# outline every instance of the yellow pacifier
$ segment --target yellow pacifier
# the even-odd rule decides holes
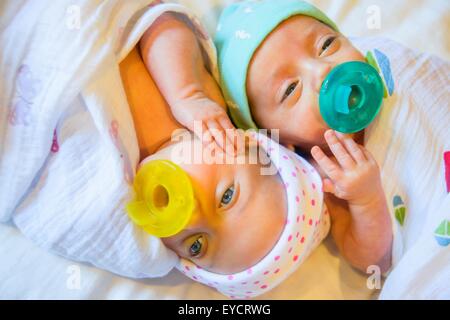
[[[185,228],[191,218],[195,204],[193,188],[189,177],[180,167],[168,160],[154,160],[143,165],[138,171],[134,181],[135,198],[126,207],[129,216],[133,222],[142,227],[148,233],[159,238],[173,236]]]

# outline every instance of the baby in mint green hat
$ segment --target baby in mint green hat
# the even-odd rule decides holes
[[[347,38],[340,34],[335,24],[320,10],[308,3],[297,0],[263,0],[238,2],[225,9],[219,23],[215,40],[218,51],[221,76],[221,85],[231,118],[238,127],[245,129],[254,128],[279,129],[280,141],[286,145],[293,145],[312,152],[316,166],[324,178],[324,191],[335,196],[328,198],[327,204],[334,219],[333,235],[340,250],[353,266],[365,271],[369,265],[379,265],[382,270],[387,270],[391,262],[392,226],[377,164],[370,153],[355,141],[362,138],[360,134],[354,136],[340,134],[330,129],[321,116],[318,106],[318,96],[325,78],[334,66],[350,61],[366,61],[364,57]],[[336,157],[337,162],[331,158],[331,153]]]
[[[297,148],[299,152],[312,155],[311,161],[322,175],[325,200],[332,218],[332,234],[342,254],[353,266],[365,271],[369,265],[378,265],[382,271],[396,265],[406,251],[414,245],[417,235],[422,232],[431,236],[433,230],[424,228],[426,218],[437,214],[426,210],[431,205],[423,198],[443,200],[447,194],[443,188],[436,186],[436,181],[442,181],[443,153],[450,148],[450,106],[448,98],[448,86],[450,82],[450,64],[436,57],[416,52],[386,38],[359,38],[350,40],[340,33],[336,25],[320,10],[307,2],[296,0],[237,1],[224,10],[218,25],[215,43],[218,51],[221,86],[230,116],[237,128],[263,128],[278,131],[281,143]],[[338,88],[331,118],[325,117],[327,111],[324,95],[333,84],[331,77],[339,84],[354,71],[349,65],[362,65],[369,73],[362,72],[359,77],[372,89],[360,91],[361,86],[342,86]],[[338,121],[343,114],[352,114],[352,121],[344,121],[344,130],[337,129]],[[345,129],[359,122],[365,124],[350,130]],[[417,181],[416,174],[424,172],[423,167],[428,171]],[[360,108],[362,102],[368,102],[369,108]],[[371,115],[364,112],[372,108]]]

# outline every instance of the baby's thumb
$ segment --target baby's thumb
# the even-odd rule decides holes
[[[324,179],[323,180],[323,192],[330,193],[334,194],[335,190],[334,184],[333,183],[330,179],[326,178]]]

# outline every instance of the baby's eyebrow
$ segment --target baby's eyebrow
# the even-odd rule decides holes
[[[266,81],[263,87],[263,89],[265,88],[269,88],[269,93],[274,102],[277,102],[275,98],[276,96],[277,88],[278,88],[281,81],[281,77],[284,71],[285,67],[281,66],[273,69],[272,70],[271,74]]]
[[[268,80],[267,82],[266,80],[266,86],[267,84],[271,85],[275,84],[276,80],[278,80],[282,74],[284,70],[283,69],[285,68],[281,67],[277,67],[279,68],[275,68],[275,70],[273,70]]]

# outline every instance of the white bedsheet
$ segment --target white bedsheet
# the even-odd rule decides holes
[[[34,298],[117,299],[219,299],[224,297],[212,290],[195,283],[174,271],[163,279],[143,280],[136,280],[119,277],[110,273],[96,268],[66,260],[36,247],[32,242],[24,237],[12,226],[0,225],[0,298]],[[396,0],[395,6],[386,1],[378,0],[350,1],[338,0],[313,1],[333,18],[345,34],[353,36],[370,35],[382,35],[390,37],[410,47],[437,54],[445,59],[450,60],[450,39],[444,34],[450,28],[450,6],[446,0],[424,1]],[[333,243],[329,238],[290,279],[276,289],[261,298],[275,299],[369,299],[378,297],[379,291],[368,289],[366,285],[367,277],[355,271],[339,256]],[[193,8],[212,32],[223,4],[233,1],[217,0],[182,0],[177,2],[189,5]],[[369,11],[374,12],[378,9],[381,15],[381,29],[369,30],[366,26]],[[1,29],[8,21],[0,21]]]

